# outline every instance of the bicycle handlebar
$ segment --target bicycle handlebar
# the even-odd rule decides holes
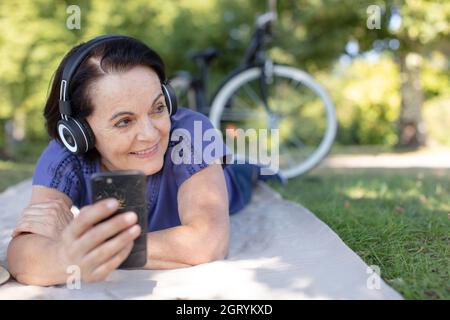
[[[256,18],[256,23],[255,23],[258,28],[263,28],[270,24],[271,22],[276,20],[277,18],[277,16],[275,12],[268,12],[261,15]]]
[[[258,16],[255,23],[256,29],[253,34],[249,45],[247,48],[243,61],[240,65],[251,65],[258,61],[261,57],[260,52],[265,50],[264,48],[267,40],[267,36],[272,37],[271,23],[277,19],[277,16],[275,12],[270,11]]]

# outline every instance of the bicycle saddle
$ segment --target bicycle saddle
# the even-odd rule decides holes
[[[196,51],[190,54],[190,58],[196,60],[201,59],[199,60],[203,60],[207,63],[211,62],[212,60],[218,56],[219,52],[217,49],[213,48],[207,48],[207,49]]]

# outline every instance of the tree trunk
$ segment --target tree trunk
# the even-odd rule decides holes
[[[17,145],[23,141],[25,137],[25,123],[26,117],[24,113],[20,112],[16,112],[13,118],[6,121],[3,128],[5,132],[4,135],[4,147],[0,148],[0,157],[4,158],[8,160],[15,160],[15,152]]]
[[[426,138],[425,125],[422,118],[422,107],[424,96],[420,79],[421,63],[422,57],[415,53],[407,53],[400,56],[401,84],[401,108],[399,120],[399,136],[398,145],[404,147],[417,148],[426,144]]]

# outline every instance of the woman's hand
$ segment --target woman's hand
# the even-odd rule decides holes
[[[62,232],[69,224],[73,219],[73,215],[69,207],[63,200],[53,199],[48,198],[46,202],[35,203],[30,205],[23,210],[20,220],[12,234],[13,239],[21,233],[32,233],[41,235],[49,238],[53,240],[58,240],[61,236]]]
[[[64,270],[73,265],[78,266],[81,273],[81,279],[85,282],[91,282],[102,281],[124,261],[128,256],[133,246],[133,242],[141,233],[140,227],[137,223],[137,215],[133,212],[129,212],[117,215],[103,222],[118,209],[118,201],[114,199],[107,199],[82,208],[78,217],[71,222],[63,231],[61,235],[61,241],[56,242],[57,259]]]

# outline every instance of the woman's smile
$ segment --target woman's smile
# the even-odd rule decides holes
[[[138,151],[130,152],[130,156],[131,155],[140,159],[147,159],[153,157],[159,150],[159,141],[157,144],[152,147],[142,150]]]

